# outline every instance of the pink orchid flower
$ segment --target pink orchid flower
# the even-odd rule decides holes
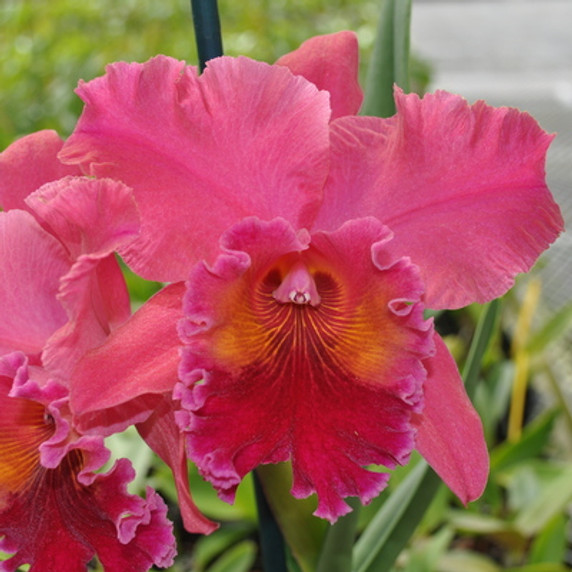
[[[396,115],[388,119],[357,116],[362,94],[357,82],[357,41],[347,32],[312,39],[273,66],[241,57],[212,59],[204,73],[161,55],[144,64],[111,64],[105,76],[79,86],[78,93],[86,105],[76,128],[59,157],[89,175],[119,179],[132,188],[141,213],[141,234],[122,252],[128,264],[145,278],[172,282],[76,367],[71,402],[85,431],[97,426],[102,415],[124,425],[148,408],[152,397],[172,390],[179,343],[184,345],[174,397],[180,402],[178,420],[187,437],[188,454],[224,500],[231,501],[243,476],[258,465],[291,460],[294,474],[292,493],[299,498],[318,493],[317,514],[332,521],[350,509],[343,499],[355,495],[366,503],[384,488],[389,473],[367,470],[373,464],[390,468],[406,462],[416,448],[464,503],[479,497],[487,481],[488,456],[479,418],[468,399],[454,361],[430,320],[423,319],[424,308],[442,309],[491,300],[509,290],[517,273],[526,272],[562,229],[562,219],[543,178],[545,154],[551,139],[528,114],[506,108],[494,109],[481,101],[471,106],[460,97],[442,91],[422,97],[395,89]]]
[[[166,517],[167,507],[156,492],[148,487],[146,500],[127,492],[127,485],[134,477],[134,472],[128,459],[119,459],[107,473],[95,473],[109,458],[101,437],[73,435],[69,422],[69,393],[66,387],[45,377],[35,366],[30,366],[24,353],[15,352],[0,357],[0,405],[2,409],[0,424],[0,523],[1,549],[14,555],[0,564],[2,571],[14,571],[27,562],[35,572],[52,572],[56,570],[83,570],[96,554],[105,570],[120,572],[125,570],[146,571],[154,564],[163,567],[172,565],[176,549],[171,525]]]
[[[119,459],[107,473],[95,473],[108,461],[109,453],[101,435],[83,435],[75,428],[68,396],[73,385],[73,369],[79,358],[91,348],[103,343],[113,329],[130,317],[130,303],[121,270],[113,254],[137,235],[139,219],[131,191],[121,183],[68,176],[42,186],[24,199],[27,186],[66,174],[51,159],[53,169],[45,168],[49,162],[45,150],[61,147],[52,133],[42,134],[19,142],[1,157],[0,202],[10,209],[0,213],[0,549],[14,554],[0,565],[0,570],[13,571],[26,562],[35,571],[80,570],[96,555],[107,571],[147,571],[152,566],[170,566],[176,553],[172,525],[166,518],[167,506],[155,491],[148,489],[146,500],[127,492],[127,485],[135,476],[129,460]],[[27,169],[31,177],[22,176],[23,185],[11,176],[4,160],[21,156],[36,157],[37,163]],[[11,167],[17,166],[18,161],[7,161]]]
[[[15,351],[24,352],[34,365],[40,365],[73,393],[76,376],[74,371],[82,357],[106,342],[131,315],[130,301],[122,273],[114,255],[115,250],[120,253],[139,233],[139,215],[130,189],[117,182],[103,180],[98,182],[78,177],[80,169],[63,165],[56,157],[64,142],[52,131],[42,131],[18,140],[0,155],[0,205],[11,212],[1,214],[4,227],[0,248],[6,253],[1,258],[2,283],[0,289],[3,310],[0,328],[0,354]],[[159,454],[175,473],[176,485],[183,522],[188,532],[205,533],[217,527],[199,512],[189,494],[184,441],[175,422],[173,404],[169,394],[145,400],[146,410],[131,418],[148,445]],[[126,427],[116,425],[114,417],[104,418],[93,435],[107,436]],[[82,431],[72,412],[74,429]],[[151,351],[146,358],[148,367],[152,356]],[[108,380],[99,389],[104,391]],[[176,372],[171,371],[174,384]]]

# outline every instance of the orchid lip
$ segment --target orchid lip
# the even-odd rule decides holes
[[[274,298],[281,303],[293,303],[301,305],[309,304],[315,307],[319,305],[321,301],[314,279],[307,267],[303,262],[299,261],[293,266],[285,277],[280,285],[272,294]]]
[[[412,415],[422,410],[423,386],[427,373],[422,362],[434,352],[432,323],[423,320],[422,285],[417,268],[406,258],[395,259],[385,245],[390,231],[374,218],[352,220],[335,231],[318,231],[302,239],[289,222],[281,218],[267,221],[249,217],[228,231],[221,243],[223,250],[213,265],[196,264],[188,281],[183,310],[185,317],[179,330],[184,345],[177,396],[181,404],[178,421],[187,438],[187,453],[204,477],[212,483],[222,499],[230,503],[243,476],[258,465],[292,461],[292,495],[299,499],[315,493],[319,499],[316,514],[333,522],[349,509],[343,499],[352,495],[367,503],[385,487],[389,473],[368,470],[371,464],[391,469],[407,461],[416,441]]]

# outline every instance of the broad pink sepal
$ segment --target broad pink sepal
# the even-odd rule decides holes
[[[42,225],[60,241],[67,251],[70,262],[69,270],[60,277],[60,287],[57,299],[67,313],[67,323],[52,336],[46,345],[42,356],[44,365],[53,373],[64,379],[69,379],[74,365],[87,350],[102,343],[113,329],[126,320],[131,313],[129,298],[122,273],[113,253],[123,250],[137,236],[139,229],[138,213],[131,191],[121,183],[110,180],[96,180],[83,177],[68,177],[46,184],[26,198],[26,203],[32,210]]]
[[[79,362],[73,373],[74,382],[71,389],[71,403],[78,427],[84,431],[96,431],[108,434],[124,429],[130,424],[143,422],[162,401],[164,393],[170,393],[177,382],[177,373],[180,341],[178,337],[176,325],[182,314],[183,283],[175,283],[164,288],[149,300],[124,324],[112,332],[104,344],[86,353]]]
[[[38,360],[44,346],[51,335],[66,322],[67,316],[57,297],[61,278],[70,269],[70,260],[64,247],[57,239],[42,228],[30,213],[19,209],[0,213],[0,298],[2,302],[0,306],[0,354],[19,350],[24,352]]]

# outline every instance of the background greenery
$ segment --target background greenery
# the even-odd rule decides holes
[[[568,436],[572,433],[572,417],[547,366],[544,352],[570,323],[572,315],[570,307],[546,323],[528,319],[535,310],[534,282],[522,282],[519,295],[509,293],[491,326],[490,345],[476,372],[475,403],[483,418],[492,458],[491,481],[483,498],[464,510],[445,487],[440,487],[415,534],[393,568],[410,572],[494,572],[505,570],[553,572],[570,569],[569,506],[572,495],[572,466]],[[63,136],[70,134],[81,111],[81,101],[72,93],[79,79],[88,80],[102,74],[107,63],[119,60],[144,61],[160,52],[196,64],[197,59],[188,0],[0,0],[0,149],[5,147],[17,137],[44,128],[56,129]],[[362,61],[368,62],[376,30],[379,7],[378,0],[219,0],[225,52],[230,55],[242,54],[271,62],[312,36],[351,28],[359,34]],[[195,537],[178,528],[181,552],[173,571],[243,572],[260,569],[254,498],[249,478],[241,487],[234,507],[219,502],[210,487],[191,471],[192,489],[199,505],[210,516],[224,523],[219,531],[208,537]],[[109,441],[116,455],[130,457],[139,471],[133,490],[140,490],[145,482],[157,487],[172,504],[172,517],[177,521],[175,498],[169,473],[142,444],[134,430]],[[469,347],[484,308],[476,306],[436,316],[438,325],[462,367],[469,359]],[[368,563],[369,540],[366,532],[356,548],[356,565],[361,572],[379,572],[386,569],[381,563]],[[358,532],[365,531],[388,496],[386,492],[360,513]],[[135,298],[142,302],[157,286],[127,276]],[[416,466],[417,459],[409,466],[395,472],[389,492],[393,494]],[[417,89],[426,84],[428,66],[417,62],[413,69]],[[525,425],[509,421],[509,411],[526,403]],[[540,393],[533,384],[541,375],[549,382]],[[291,559],[291,571],[298,571],[300,566]]]
[[[1,0],[0,5],[0,147],[4,148],[18,136],[43,128],[53,128],[65,136],[70,133],[81,110],[81,102],[72,93],[79,79],[89,80],[103,73],[106,64],[117,60],[144,61],[160,52],[197,65],[197,58],[188,0]],[[365,59],[372,45],[377,21],[378,2],[369,0],[248,0],[241,2],[221,0],[218,7],[222,16],[224,50],[229,55],[247,55],[264,61],[274,61],[281,55],[295,48],[304,40],[313,35],[349,29],[357,32]]]

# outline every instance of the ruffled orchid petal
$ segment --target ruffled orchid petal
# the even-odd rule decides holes
[[[39,219],[67,248],[74,259],[86,254],[106,255],[114,251],[121,252],[139,231],[139,217],[132,191],[120,182],[108,179],[95,180],[87,177],[66,177],[42,186],[26,198],[25,202]]]
[[[218,236],[228,227],[245,216],[255,214],[264,218],[283,216],[296,225],[306,225],[317,212],[328,167],[330,110],[327,93],[318,91],[315,86],[281,66],[273,66],[243,58],[217,58],[210,61],[205,72],[199,77],[196,70],[168,57],[157,57],[144,64],[119,63],[109,66],[105,76],[79,86],[78,93],[86,104],[75,131],[68,140],[60,156],[63,161],[79,165],[91,175],[116,178],[133,188],[142,219],[142,234],[125,253],[126,262],[145,278],[173,282],[186,279],[190,265],[201,259],[215,256]]]
[[[81,438],[73,444],[63,437],[69,433],[70,426],[62,417],[61,406],[65,404],[67,389],[54,382],[42,387],[28,377],[27,359],[20,353],[0,357],[0,407],[3,413],[0,422],[0,533],[0,549],[14,554],[2,564],[2,570],[13,571],[23,564],[30,564],[33,571],[50,572],[54,570],[83,570],[93,557],[97,556],[106,570],[118,572],[125,570],[146,571],[153,565],[168,566],[172,564],[175,552],[172,526],[166,518],[166,506],[154,491],[148,488],[146,501],[127,492],[127,485],[135,476],[129,461],[121,458],[107,474],[90,472],[109,456],[100,439]],[[42,447],[52,441],[62,441],[67,443],[60,450],[65,453],[53,467],[44,465],[43,459],[53,460],[51,454],[43,455]]]
[[[0,512],[0,533],[5,537],[0,543],[0,549],[15,555],[3,563],[3,570],[12,571],[29,562],[37,572],[52,572],[56,570],[85,570],[88,563],[96,554],[107,572],[121,572],[128,570],[146,572],[153,565],[164,567],[172,565],[175,553],[172,526],[166,518],[167,507],[154,490],[148,488],[146,500],[127,493],[127,485],[134,475],[128,460],[122,458],[108,473],[98,474],[90,486],[82,486],[72,479],[82,457],[77,453],[65,459],[60,468],[39,471],[32,482],[11,501],[9,506]],[[132,538],[122,533],[125,528],[122,519],[129,519],[129,528],[137,534]]]
[[[177,334],[176,324],[182,316],[183,283],[176,283],[165,287],[149,300],[122,326],[110,333],[105,343],[87,352],[80,360],[72,375],[74,381],[71,388],[71,403],[78,428],[83,431],[95,431],[107,434],[125,429],[128,425],[145,421],[162,400],[164,393],[171,393],[177,380],[180,341]]]
[[[64,165],[56,158],[63,145],[63,141],[55,131],[44,130],[24,137],[16,141],[0,154],[0,207],[5,210],[14,209],[29,210],[24,198],[44,184],[69,175],[81,175],[78,166]]]
[[[385,486],[389,474],[369,471],[362,467],[374,463],[390,467],[406,462],[414,444],[414,431],[409,419],[422,405],[422,385],[425,374],[421,361],[433,352],[431,323],[423,321],[420,300],[422,288],[416,269],[405,259],[393,259],[386,246],[392,235],[375,219],[352,221],[333,233],[297,233],[282,218],[267,222],[249,218],[233,227],[223,238],[222,253],[213,266],[196,265],[189,280],[180,332],[185,347],[180,372],[181,381],[173,395],[182,402],[176,418],[188,435],[188,452],[203,474],[217,489],[222,499],[231,501],[242,477],[259,464],[293,460],[293,495],[300,498],[316,492],[319,502],[316,514],[332,521],[350,510],[343,498],[356,495],[366,504]],[[297,291],[287,302],[278,291],[285,281]],[[312,305],[315,285],[321,300]],[[305,266],[310,277],[302,275],[299,264]]]
[[[397,115],[389,119],[344,117],[332,125],[332,167],[323,205],[314,228],[332,229],[348,218],[373,214],[396,233],[391,248],[396,256],[407,255],[419,266],[427,289],[425,303],[430,308],[457,308],[473,302],[484,302],[503,294],[512,286],[516,273],[528,271],[539,255],[557,237],[563,226],[561,215],[546,186],[544,178],[545,154],[552,137],[545,133],[531,117],[514,109],[489,107],[482,101],[470,106],[460,97],[442,91],[419,98],[416,94],[405,95],[396,89]]]
[[[80,177],[69,177],[45,185],[28,197],[26,201],[41,223],[62,242],[74,263],[62,277],[58,299],[68,315],[68,322],[54,334],[45,346],[43,360],[45,366],[63,379],[70,377],[71,371],[78,360],[88,349],[103,343],[112,329],[125,321],[131,313],[129,297],[123,276],[114,255],[133,240],[139,229],[138,213],[130,190],[120,183],[109,180],[97,180]]]
[[[184,526],[188,532],[195,533],[209,534],[217,528],[216,524],[208,519],[199,511],[189,493],[188,466],[185,450],[185,440],[175,421],[174,408],[174,403],[170,395],[165,395],[164,399],[155,409],[152,415],[144,422],[136,426],[138,431],[148,445],[172,470],[178,497],[178,505]]]
[[[455,362],[441,338],[435,334],[436,354],[425,362],[427,369],[427,379],[424,385],[425,406],[422,414],[414,414],[414,421],[418,428],[416,447],[447,485],[465,504],[480,497],[487,483],[489,468],[489,458],[481,421],[467,395]]]
[[[333,34],[317,36],[305,41],[298,49],[283,56],[277,60],[276,64],[287,66],[295,75],[301,75],[321,89],[326,90],[330,93],[330,103],[332,110],[332,119],[346,115],[354,115],[358,113],[363,99],[363,94],[358,82],[359,60],[357,36],[353,32],[343,31]]]
[[[69,391],[67,387],[51,378],[42,367],[30,365],[27,356],[21,352],[15,352],[0,357],[0,375],[11,381],[11,387],[7,393],[8,397],[29,403],[33,402],[35,408],[41,407],[46,427],[50,430],[49,437],[43,440],[38,447],[38,459],[43,468],[56,469],[68,454],[75,449],[81,449],[84,454],[83,470],[78,475],[78,480],[83,482],[85,474],[97,470],[109,460],[109,452],[104,448],[102,436],[86,436],[77,434],[70,424]]]
[[[47,339],[66,322],[66,313],[56,298],[60,283],[60,277],[70,270],[71,260],[59,241],[40,227],[36,220],[27,212],[19,210],[0,213],[0,298],[2,302],[0,306],[0,354],[20,350],[38,358]]]

